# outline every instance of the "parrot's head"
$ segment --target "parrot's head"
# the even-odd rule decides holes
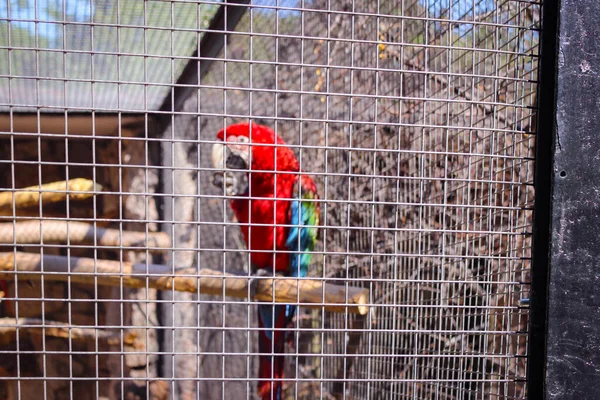
[[[213,185],[220,187],[225,186],[225,193],[228,197],[248,193],[249,181],[253,187],[266,185],[272,187],[276,172],[296,172],[300,169],[298,162],[293,152],[279,136],[268,127],[253,123],[240,123],[231,125],[217,133],[217,137],[222,143],[213,144],[212,155],[213,168],[223,170],[225,172],[216,172],[213,176]],[[282,179],[285,180],[293,176],[282,174]]]

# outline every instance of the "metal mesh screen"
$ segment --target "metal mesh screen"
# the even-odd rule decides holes
[[[0,261],[2,301],[0,325],[0,398],[214,399],[258,398],[260,329],[256,309],[261,291],[251,253],[240,230],[245,225],[231,210],[232,197],[213,184],[218,169],[210,159],[217,132],[236,123],[251,121],[272,128],[294,152],[303,175],[312,177],[319,194],[320,230],[307,277],[293,282],[296,314],[285,328],[285,359],[280,398],[325,399],[449,399],[526,398],[527,330],[532,221],[535,120],[541,2],[504,0],[258,0],[250,2],[174,1],[9,0],[0,5]],[[365,307],[359,313],[351,293],[366,293]],[[276,298],[285,276],[270,276]],[[308,284],[318,288],[318,297],[309,298]],[[343,306],[333,308],[336,292]],[[232,287],[243,280],[243,291]]]

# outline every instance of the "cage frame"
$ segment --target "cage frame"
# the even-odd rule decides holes
[[[556,246],[556,237],[561,234],[561,213],[573,204],[584,201],[590,194],[572,188],[583,189],[588,182],[574,183],[571,170],[577,170],[584,162],[593,160],[593,152],[574,154],[565,153],[569,146],[593,135],[596,126],[591,124],[582,126],[569,119],[556,121],[559,115],[581,116],[581,110],[590,111],[590,104],[581,96],[582,104],[575,104],[573,96],[560,88],[568,85],[573,92],[594,94],[586,84],[570,78],[571,74],[582,70],[581,60],[590,54],[584,50],[594,45],[582,40],[575,45],[568,42],[569,37],[585,37],[581,33],[593,30],[595,21],[589,13],[582,14],[584,28],[577,30],[579,20],[573,16],[580,10],[600,10],[593,0],[547,0],[543,6],[543,24],[541,44],[540,83],[538,93],[536,160],[535,183],[536,196],[534,209],[532,279],[531,313],[528,332],[530,347],[527,378],[530,399],[553,398],[568,398],[552,395],[560,388],[572,395],[592,395],[594,388],[593,381],[588,380],[589,374],[569,375],[569,381],[559,379],[565,374],[566,368],[563,363],[570,357],[586,358],[591,355],[583,345],[594,333],[583,332],[581,328],[591,323],[594,313],[589,304],[571,296],[561,296],[561,292],[581,290],[578,284],[594,277],[594,272],[591,268],[579,271],[572,275],[554,274],[554,270],[564,265],[565,248]],[[161,113],[151,117],[164,129],[172,117],[169,113],[182,103],[190,89],[184,86],[197,83],[210,64],[210,60],[196,62],[197,54],[213,57],[221,48],[218,44],[224,42],[226,34],[218,31],[233,30],[244,12],[249,0],[231,0],[221,6],[210,24],[211,36],[206,34],[160,109]],[[576,349],[561,344],[559,339],[565,330],[583,346]],[[558,304],[564,304],[578,319],[578,325],[557,311]],[[585,240],[585,235],[574,234],[566,238],[573,244]],[[600,364],[599,358],[585,365],[589,373]],[[565,58],[565,62],[558,63],[558,54],[568,50],[572,56]],[[596,225],[590,222],[585,224],[591,232]],[[593,59],[592,66],[600,65],[598,61]],[[162,130],[148,129],[149,133]],[[578,251],[570,251],[576,257]]]

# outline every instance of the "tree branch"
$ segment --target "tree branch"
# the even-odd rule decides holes
[[[45,280],[63,281],[121,287],[140,288],[147,287],[162,290],[171,290],[203,294],[231,296],[246,299],[253,293],[255,301],[298,304],[309,308],[322,308],[331,312],[347,312],[365,315],[368,311],[369,289],[331,284],[316,280],[284,277],[252,277],[236,275],[205,268],[198,270],[194,268],[176,269],[174,274],[170,267],[154,264],[136,264],[125,262],[84,258],[34,254],[18,252],[2,252],[0,256],[0,279],[10,280],[19,279],[32,279],[43,276]]]
[[[121,338],[121,333],[117,331],[111,331],[102,327],[86,328],[74,326],[61,322],[44,320],[37,318],[0,318],[0,344],[5,345],[14,342],[17,332],[17,328],[21,332],[32,334],[44,335],[48,337],[53,337],[69,339],[76,341],[94,341],[97,339],[102,343],[119,346],[122,344],[126,346],[130,346],[140,350],[146,348],[137,338],[135,334],[131,333],[126,333]]]
[[[59,181],[41,185],[28,187],[11,191],[0,192],[0,215],[12,215],[13,211],[13,195],[15,208],[23,208],[37,206],[41,200],[45,204],[60,202],[65,200],[68,195],[70,199],[80,200],[92,197],[93,194],[102,190],[102,186],[90,180],[82,178],[78,178],[65,181]]]

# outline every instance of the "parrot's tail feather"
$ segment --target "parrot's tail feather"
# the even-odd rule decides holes
[[[268,356],[261,356],[259,371],[260,379],[258,385],[258,393],[262,400],[281,400],[282,396],[282,385],[284,361],[284,356],[277,356],[273,357]],[[271,361],[272,357],[274,361],[273,370],[271,370]],[[263,359],[268,359],[265,363]]]
[[[289,315],[289,310],[286,311],[286,306],[258,305],[258,311],[259,325],[262,329],[259,333],[259,352],[268,354],[259,356],[259,374],[258,393],[262,400],[281,400],[282,396],[282,380],[284,376],[284,362],[285,332],[282,328],[286,328],[293,315]],[[273,325],[278,330],[272,330]]]

